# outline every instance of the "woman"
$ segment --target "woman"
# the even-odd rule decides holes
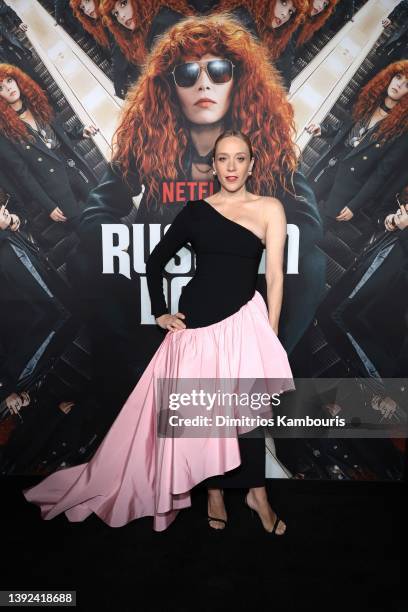
[[[337,129],[323,130],[319,125],[311,124],[305,129],[314,136],[328,136],[333,138],[332,144],[312,169],[310,174],[316,197],[323,202],[325,214],[329,223],[350,221],[362,206],[366,206],[376,197],[391,174],[404,171],[408,150],[408,60],[393,63],[374,77],[361,91],[349,117],[347,116]]]
[[[214,0],[189,0],[189,2],[178,3],[178,10],[174,10],[171,6],[176,6],[174,2],[158,2],[158,0],[148,0],[152,7],[150,13],[152,18],[147,30],[147,35],[145,41],[146,49],[150,51],[158,38],[171,27],[189,15],[206,16],[220,12],[224,13],[227,11],[229,16],[237,19],[247,31],[257,38],[259,37],[255,22],[251,14],[252,2],[247,0],[243,0],[240,2],[231,3],[231,0],[222,1]]]
[[[312,319],[324,285],[324,256],[315,246],[322,235],[320,217],[312,190],[303,176],[297,169],[297,159],[293,139],[293,112],[276,72],[270,64],[267,51],[236,21],[223,15],[213,15],[209,17],[190,17],[164,33],[152,51],[143,73],[136,85],[128,95],[116,136],[116,146],[113,161],[99,185],[90,196],[79,227],[83,252],[81,262],[88,261],[93,268],[89,278],[101,278],[101,223],[116,223],[132,211],[132,221],[138,223],[170,223],[185,204],[186,198],[165,202],[162,192],[163,185],[171,187],[179,182],[192,185],[191,198],[214,191],[211,157],[215,140],[222,130],[232,127],[244,130],[252,139],[255,153],[259,155],[259,171],[252,180],[254,191],[277,198],[283,203],[288,222],[297,226],[301,236],[299,251],[299,273],[285,276],[285,293],[287,297],[282,315],[282,341],[288,353],[294,348]],[[132,197],[140,193],[144,184],[145,190],[137,210],[133,206]],[[120,333],[124,343],[129,342],[129,322]],[[127,320],[136,322],[133,303]],[[298,309],[298,294],[303,296],[304,309]],[[134,284],[129,282],[128,293],[135,294]],[[112,327],[111,318],[106,318],[106,325]],[[203,69],[190,59],[202,62]],[[163,139],[163,125],[168,126]],[[103,294],[114,296],[111,290]],[[102,283],[110,281],[104,276]]]
[[[308,15],[304,23],[299,30],[298,35],[297,33],[296,47],[299,48],[312,39],[313,36],[324,26],[335,10],[339,0],[309,0]]]
[[[64,510],[70,520],[82,520],[93,511],[111,526],[120,526],[139,516],[153,515],[155,530],[165,529],[174,519],[179,509],[190,506],[190,489],[210,477],[230,471],[242,462],[237,435],[255,431],[256,425],[234,425],[228,433],[213,426],[183,435],[171,429],[169,403],[179,391],[189,389],[183,383],[189,378],[196,382],[211,378],[210,388],[218,390],[220,386],[236,393],[245,380],[259,377],[264,376],[268,393],[277,393],[294,388],[287,356],[277,337],[283,285],[283,254],[286,236],[286,222],[283,206],[278,200],[246,191],[246,183],[254,164],[252,146],[247,136],[231,129],[217,137],[213,154],[213,170],[219,178],[221,189],[208,200],[199,199],[188,202],[150,256],[146,268],[153,313],[159,326],[168,332],[100,447],[90,462],[54,474],[38,485],[24,492],[27,499],[41,506],[44,518],[51,518]],[[258,513],[266,532],[283,534],[286,526],[273,511],[268,502],[265,488],[264,441],[262,437],[250,439],[257,455],[249,454],[240,476],[250,489],[246,499],[247,506]],[[179,302],[180,312],[169,314],[163,293],[162,267],[187,241],[193,245],[199,262],[197,273],[186,287]],[[221,490],[216,489],[208,494],[208,521],[211,528],[224,528],[227,518]],[[256,290],[257,269],[264,246],[267,252],[268,313],[262,297]],[[236,409],[231,412],[222,402],[214,407],[213,415],[245,415],[246,410]],[[157,385],[161,381],[170,381],[168,396],[166,384]],[[262,414],[271,414],[270,405]]]
[[[379,217],[381,224],[375,239],[370,241],[353,264],[348,269],[327,295],[319,307],[317,313],[317,320],[329,344],[359,376],[389,378],[407,375],[407,363],[401,357],[405,339],[408,335],[405,321],[408,301],[400,298],[408,292],[408,193],[406,173],[402,173],[389,196],[383,200]],[[390,326],[391,321],[399,322]]]
[[[408,200],[407,177],[405,172],[394,184],[394,190],[381,203],[379,231],[374,239],[370,240],[353,263],[329,292],[317,310],[316,319],[329,345],[343,361],[345,377],[356,377],[364,394],[364,406],[356,410],[357,398],[349,399],[348,411],[343,409],[346,416],[362,418],[364,423],[376,423],[376,417],[372,410],[380,411],[377,422],[384,424],[392,423],[402,428],[406,422],[407,386],[408,313],[406,296],[408,292]],[[378,476],[385,479],[392,478],[390,466],[395,462],[393,444],[399,448],[403,457],[405,440],[397,438],[391,440],[358,438],[353,440],[354,449],[366,457]],[[325,395],[328,408],[337,411],[341,409],[342,403],[338,396],[337,385]],[[385,459],[387,452],[392,452],[390,460]]]
[[[28,47],[15,35],[11,29],[6,26],[2,19],[0,22],[0,63],[10,63],[17,66],[35,79],[40,76],[35,71],[33,66],[32,53]]]
[[[139,73],[139,69],[127,60],[118,44],[109,29],[103,24],[100,0],[70,0],[70,5],[75,16],[89,34],[91,34],[96,41],[102,48],[112,63],[113,82],[116,95],[123,100],[130,85],[137,80]]]
[[[183,15],[192,15],[195,11],[191,8],[186,0],[167,0],[164,2],[157,0],[147,0],[144,2],[137,2],[137,0],[102,0],[101,7],[101,11],[107,24],[115,39],[128,61],[138,66],[142,65],[146,59],[147,53],[146,41],[151,23],[159,8],[164,5],[174,10]]]
[[[268,44],[271,59],[275,60],[285,47],[292,33],[302,21],[307,5],[305,0],[275,0],[271,3],[260,3],[253,0],[211,0],[203,3],[199,0],[175,0],[164,2],[156,0],[148,0],[144,3],[145,27],[142,28],[143,19],[135,23],[140,23],[140,38],[144,41],[146,50],[150,50],[156,38],[177,22],[190,15],[197,15],[208,16],[221,13],[236,18],[252,34]],[[117,2],[113,13],[125,27],[134,27],[134,23],[128,22],[131,8],[128,2],[123,8],[121,2]]]
[[[280,57],[287,46],[293,34],[299,27],[303,21],[307,10],[307,0],[272,0],[272,2],[259,2],[256,0],[222,0],[219,4],[218,10],[225,11],[230,10],[239,6],[244,6],[248,9],[256,24],[259,37],[267,45],[271,60],[276,61]]]
[[[37,372],[43,353],[52,346],[57,330],[67,316],[55,291],[55,280],[51,271],[46,270],[35,245],[25,237],[20,228],[22,220],[14,207],[14,198],[9,208],[14,212],[9,212],[6,203],[0,205],[0,309],[5,315],[0,322],[0,396],[21,387]],[[0,186],[0,195],[4,192]]]
[[[83,27],[96,41],[103,49],[108,49],[110,45],[108,30],[103,26],[102,17],[100,10],[100,0],[70,0],[70,4],[73,13]]]
[[[384,67],[391,62],[399,61],[408,57],[408,2],[405,0],[400,2],[386,18],[382,22],[383,28],[388,28],[392,23],[395,27],[390,36],[383,41],[376,49],[378,58],[375,63],[377,70]]]
[[[139,184],[149,179],[150,185],[139,208],[138,221],[146,211],[151,215],[154,211],[165,220],[174,217],[178,205],[164,206],[158,184],[164,179],[186,178],[200,180],[212,179],[211,152],[215,137],[226,127],[233,123],[245,126],[255,137],[254,146],[263,145],[262,171],[257,179],[256,188],[268,193],[281,188],[289,195],[292,176],[296,169],[296,155],[292,142],[294,130],[293,112],[278,81],[276,73],[269,65],[265,51],[234,19],[222,13],[208,17],[195,17],[186,19],[169,29],[156,44],[151,54],[143,76],[130,94],[116,134],[114,164],[128,180],[136,180],[129,172],[139,173]],[[261,115],[271,116],[271,120],[266,125],[267,143],[258,131],[265,123]],[[201,58],[208,68],[199,72],[196,65],[186,58]],[[213,98],[207,102],[198,97],[205,88]],[[245,111],[249,105],[259,104],[259,114]],[[167,140],[161,138],[162,125],[169,125]],[[151,150],[147,144],[144,132],[148,132]],[[169,155],[169,147],[172,152],[179,150],[179,155]],[[223,41],[216,40],[222,35]]]
[[[302,23],[297,22],[297,29],[292,31],[291,35],[285,47],[281,51],[277,60],[276,64],[282,75],[287,89],[290,88],[295,57],[301,50],[302,46],[312,39],[312,38],[326,23],[333,13],[339,0],[306,0],[306,8],[303,14],[304,18]]]
[[[1,20],[5,23],[5,25],[11,28],[14,27],[18,27],[23,33],[27,32],[28,28],[27,24],[25,24],[14,10],[3,0],[0,0],[0,16]]]
[[[0,64],[0,154],[3,164],[3,171],[19,177],[19,188],[28,201],[35,200],[46,210],[50,218],[55,222],[75,224],[80,212],[80,203],[85,201],[90,190],[95,184],[96,178],[84,158],[76,152],[71,139],[88,138],[97,133],[97,128],[91,126],[68,132],[60,120],[54,117],[52,109],[45,93],[30,77],[16,67],[8,64]]]

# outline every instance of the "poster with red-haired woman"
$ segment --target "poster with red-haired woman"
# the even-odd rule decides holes
[[[107,301],[116,299],[112,293],[114,279],[135,288],[123,291],[132,295],[133,328],[153,325],[147,306],[148,300],[142,261],[151,250],[166,225],[172,221],[188,200],[212,194],[217,188],[211,165],[213,142],[222,130],[233,127],[247,133],[255,150],[257,168],[250,180],[254,191],[279,197],[283,203],[289,224],[289,247],[287,256],[286,295],[281,327],[283,341],[289,353],[293,350],[312,318],[324,285],[324,262],[315,245],[321,234],[321,223],[313,193],[298,168],[294,143],[293,111],[276,71],[270,61],[267,49],[243,28],[239,20],[229,15],[219,13],[211,15],[185,18],[162,34],[150,54],[142,75],[128,95],[115,138],[112,164],[100,185],[91,195],[81,222],[82,245],[84,250],[97,249],[87,260],[100,269],[100,258],[103,254],[104,282],[113,283]],[[126,229],[127,255],[115,257],[115,225],[105,227],[103,244],[101,240],[101,224],[114,223],[129,214],[133,225]],[[182,272],[181,279],[173,278],[168,284],[167,298],[172,305],[176,305],[183,283],[194,270],[191,256],[176,266]],[[207,67],[198,78],[189,72],[196,58],[201,58]],[[298,308],[299,290],[303,296],[303,309]]]
[[[125,97],[128,87],[139,77],[139,66],[130,60],[125,54],[119,39],[114,36],[114,32],[108,28],[104,17],[102,0],[70,0],[70,6],[75,19],[79,21],[84,30],[95,40],[103,56],[107,58],[111,63],[112,67],[112,77],[115,93],[119,97],[123,99]]]
[[[405,609],[406,589],[399,563],[404,513],[408,426],[408,61],[406,52],[408,0],[337,0],[12,0],[0,0],[0,467],[4,557],[0,605],[75,606],[85,610],[210,611],[224,609],[318,610],[321,599],[330,608],[394,611]],[[19,47],[14,37],[30,50],[30,74],[12,61]],[[354,595],[341,598],[350,583]]]
[[[223,0],[219,2],[151,1],[140,3],[131,0],[71,1],[72,11],[102,47],[106,36],[139,73],[127,92],[112,143],[112,156],[94,189],[82,203],[73,227],[75,236],[63,269],[74,294],[75,310],[89,335],[90,369],[85,368],[92,391],[107,407],[102,420],[106,431],[142,375],[169,330],[158,324],[158,305],[177,313],[199,272],[194,245],[187,242],[174,252],[164,267],[163,300],[151,299],[147,263],[176,220],[184,218],[188,203],[201,202],[205,209],[223,186],[214,168],[214,144],[224,131],[244,134],[253,150],[253,167],[247,179],[248,192],[281,202],[287,225],[283,259],[283,296],[279,324],[279,338],[298,377],[313,377],[324,371],[347,375],[331,352],[339,352],[346,363],[350,356],[350,341],[335,340],[326,324],[334,298],[325,302],[326,293],[351,259],[349,251],[344,255],[340,238],[327,233],[324,221],[334,199],[341,218],[331,226],[353,226],[361,218],[348,219],[346,209],[352,198],[366,202],[385,185],[386,174],[393,182],[405,143],[405,98],[391,113],[381,109],[390,87],[403,88],[406,78],[403,67],[374,78],[357,99],[350,121],[341,128],[333,128],[336,148],[344,140],[358,144],[334,165],[332,149],[318,156],[316,167],[304,168],[295,143],[294,109],[288,99],[278,61],[303,31],[311,41],[335,13],[336,2],[289,0],[272,2]],[[46,165],[50,156],[37,155],[27,139],[26,111],[10,101],[3,118],[2,155],[5,169],[19,168],[19,191],[34,192],[63,228],[72,198],[65,174],[72,178],[72,157],[66,154],[67,168],[56,180],[54,164]],[[311,448],[285,447],[279,450],[289,471],[306,473]],[[51,117],[41,115],[45,93],[32,101],[26,87],[22,93],[35,118],[47,138],[64,152],[48,127]],[[264,249],[255,276],[257,292],[268,302],[268,256]],[[209,287],[199,300],[209,317],[220,290]],[[366,122],[385,112],[375,131],[379,141],[364,132],[361,145],[358,137]],[[347,157],[365,150],[352,179],[348,175]],[[10,232],[17,229],[16,211],[3,212],[2,223]],[[230,296],[238,285],[239,267],[225,274],[225,287],[231,286]],[[312,458],[309,474],[319,478],[334,477],[333,472],[321,472]],[[14,470],[11,455],[23,446],[21,437],[5,463]],[[323,409],[337,410],[333,397],[328,397]],[[26,408],[21,398],[12,396],[8,403]],[[354,468],[343,466],[343,473],[355,478]],[[21,139],[21,151],[10,144],[13,138]],[[384,199],[388,220],[393,205]],[[318,188],[325,183],[330,197]],[[403,343],[394,342],[394,349],[402,350]],[[9,176],[2,181],[16,188]],[[320,135],[330,135],[325,125]],[[390,84],[399,74],[401,82]],[[8,95],[5,82],[2,98]],[[366,143],[374,152],[367,154]]]

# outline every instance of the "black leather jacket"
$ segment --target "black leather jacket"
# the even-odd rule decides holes
[[[4,171],[18,178],[18,186],[23,197],[28,201],[35,200],[50,213],[58,206],[64,210],[64,206],[76,206],[76,202],[69,183],[64,162],[55,153],[39,140],[27,144],[13,143],[4,136],[0,136],[0,159],[3,165]],[[74,147],[73,141],[80,138],[83,127],[68,131],[57,117],[51,124],[59,138],[69,150],[78,167],[84,171],[92,185],[97,184],[97,179],[92,169],[88,164],[86,160]]]

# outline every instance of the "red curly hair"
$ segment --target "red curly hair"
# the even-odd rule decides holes
[[[100,10],[100,0],[94,0],[95,6],[95,12],[98,18],[94,19],[87,16],[80,7],[81,1],[83,0],[70,0],[70,5],[75,16],[82,25],[85,30],[92,35],[99,45],[106,48],[109,48],[109,40],[102,21],[102,16]]]
[[[334,11],[339,0],[328,0],[329,4],[322,12],[317,15],[313,16],[310,14],[313,7],[313,0],[308,0],[307,17],[298,37],[296,46],[300,47],[312,38],[315,33],[322,28]]]
[[[176,179],[183,173],[183,159],[190,140],[189,129],[182,112],[170,71],[187,56],[200,57],[209,52],[232,60],[236,67],[231,103],[227,116],[228,127],[240,130],[249,135],[257,161],[257,171],[252,177],[253,190],[257,193],[269,195],[274,194],[278,184],[287,189],[287,176],[292,174],[298,164],[293,138],[295,132],[293,108],[288,101],[278,73],[269,61],[267,49],[246,31],[239,22],[224,14],[207,16],[190,17],[175,25],[163,35],[152,50],[142,75],[129,91],[114,140],[114,152],[112,161],[117,164],[126,178],[133,168],[137,168],[141,180],[149,185],[147,200],[158,197],[160,184],[163,179]]]
[[[136,29],[132,31],[122,26],[112,14],[117,0],[102,0],[100,8],[104,21],[113,34],[127,59],[131,62],[139,65],[144,63],[147,55],[147,51],[145,43],[152,21],[162,6],[166,6],[175,10],[186,16],[195,14],[195,12],[189,5],[187,0],[127,0],[131,3],[133,10],[133,14],[136,21]]]
[[[53,118],[53,112],[51,106],[45,93],[34,80],[21,70],[13,65],[2,63],[0,66],[0,82],[9,77],[13,78],[16,82],[20,90],[21,95],[27,107],[32,113],[35,119],[48,124]],[[8,139],[14,142],[24,143],[33,140],[33,138],[24,122],[19,117],[15,111],[4,99],[0,97],[0,133]]]
[[[408,60],[402,60],[391,64],[380,72],[373,78],[369,81],[361,91],[353,108],[353,118],[355,121],[368,119],[384,100],[386,96],[388,87],[393,77],[399,74],[404,75],[408,80]],[[400,135],[408,130],[408,92],[394,107],[384,119],[378,123],[378,127],[373,131],[373,137],[384,142]]]
[[[295,14],[283,25],[278,28],[272,28],[271,25],[274,15],[276,0],[222,0],[214,11],[217,12],[229,11],[238,6],[244,6],[250,13],[256,24],[259,35],[262,41],[268,46],[270,58],[273,60],[278,58],[282,53],[286,47],[292,35],[304,20],[309,9],[308,0],[292,0],[296,10]]]

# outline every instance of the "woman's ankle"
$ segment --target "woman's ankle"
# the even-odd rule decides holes
[[[208,488],[207,490],[208,498],[215,499],[223,498],[224,497],[222,489],[210,489]]]
[[[254,501],[260,503],[264,503],[268,501],[268,495],[267,497],[266,487],[256,487],[254,488],[250,488],[248,492],[248,496]]]

